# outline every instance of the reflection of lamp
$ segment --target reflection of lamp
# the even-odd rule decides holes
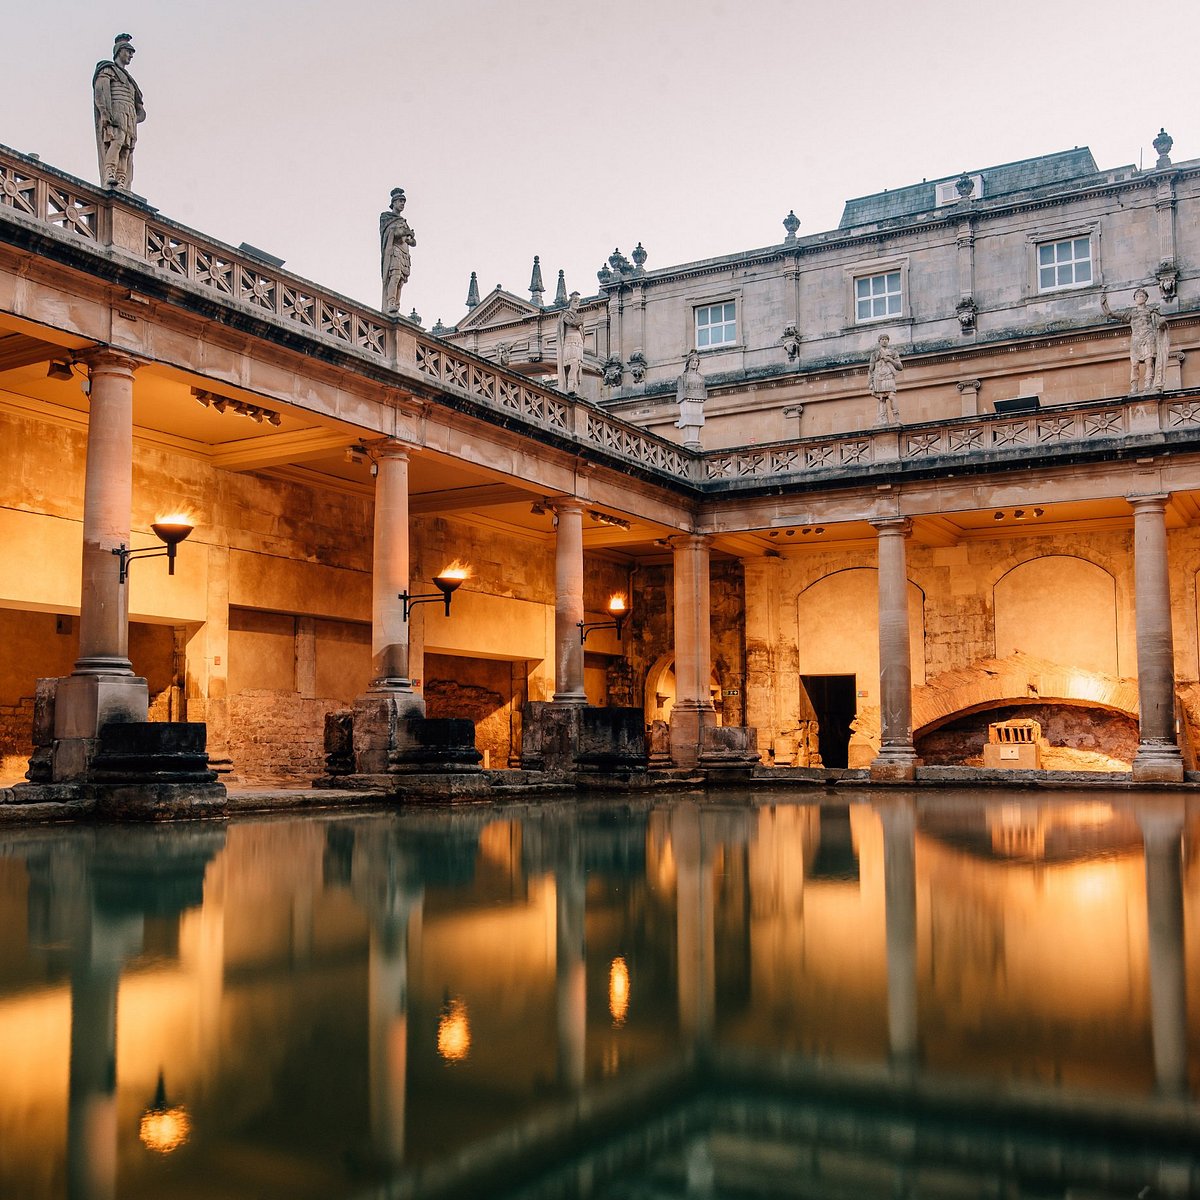
[[[614,1027],[624,1026],[629,1006],[630,984],[629,970],[624,957],[616,957],[611,963],[609,977],[609,1005]]]
[[[450,998],[448,992],[440,1011],[437,1032],[437,1050],[440,1056],[448,1062],[461,1062],[469,1056],[471,1042],[469,1018],[465,1001],[459,997]]]
[[[628,614],[628,609],[625,596],[615,593],[610,599],[608,605],[608,612],[611,619],[607,621],[586,623],[582,621],[576,622],[580,632],[581,645],[585,643],[589,632],[600,629],[614,628],[618,641],[621,637],[622,626]]]
[[[449,617],[452,595],[470,575],[470,569],[456,560],[432,579],[439,592],[411,596],[407,591],[400,593],[398,597],[403,601],[403,620],[408,621],[412,608],[418,604],[442,600],[445,607],[445,615]]]
[[[159,557],[167,557],[169,565],[168,574],[173,576],[177,546],[190,535],[194,528],[183,516],[173,516],[152,524],[151,528],[156,535],[165,545],[165,550],[146,549],[140,550],[130,550],[123,544],[111,552],[120,559],[119,583],[124,583],[128,576],[128,564],[135,559]]]
[[[181,1105],[173,1105],[167,1100],[163,1071],[159,1071],[155,1095],[151,1103],[142,1114],[139,1126],[139,1138],[146,1148],[165,1155],[171,1153],[187,1142],[191,1131],[190,1118],[185,1107]]]

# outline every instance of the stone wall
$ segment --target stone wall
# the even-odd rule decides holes
[[[508,766],[512,744],[512,664],[506,661],[472,659],[432,654],[425,657],[425,694],[427,716],[433,718],[455,717],[469,719],[475,723],[475,746],[482,755],[486,753],[489,766],[495,770]]]
[[[246,691],[229,699],[228,747],[236,780],[244,782],[263,780],[305,783],[322,774],[324,754],[323,745],[325,712],[337,709],[341,702],[333,697],[304,698],[298,695],[271,691]]]

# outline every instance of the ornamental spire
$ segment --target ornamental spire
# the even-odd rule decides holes
[[[479,285],[478,286],[477,272],[471,271],[468,294],[466,300],[466,307],[470,310],[477,306],[480,302]]]
[[[539,255],[534,255],[532,273],[529,287],[531,302],[539,308],[544,307],[544,288]]]

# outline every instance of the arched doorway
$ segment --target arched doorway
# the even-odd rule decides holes
[[[645,721],[649,724],[656,720],[669,722],[676,695],[676,684],[673,653],[659,657],[647,674],[644,699]],[[710,677],[710,697],[717,715],[717,725],[723,724],[722,707],[722,691],[719,679],[714,670]]]

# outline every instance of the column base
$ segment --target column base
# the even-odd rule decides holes
[[[1134,782],[1153,783],[1181,783],[1185,777],[1181,751],[1177,744],[1170,742],[1147,742],[1139,744],[1132,766],[1132,778]]]
[[[717,726],[716,713],[711,707],[677,701],[672,709],[670,719],[670,735],[671,757],[674,766],[682,768],[693,768],[698,765],[703,749],[703,730]]]
[[[146,722],[148,714],[148,685],[144,678],[126,674],[99,675],[79,674],[58,679],[54,696],[54,718],[50,776],[54,783],[84,779],[97,751],[100,729],[114,723]]]
[[[424,716],[424,699],[412,690],[371,690],[355,702],[349,733],[354,771],[358,775],[433,772],[479,772],[481,756],[475,748],[474,726],[471,721],[458,719],[430,719]],[[330,724],[327,719],[326,736],[329,751]],[[331,770],[332,774],[341,774],[342,770]]]
[[[870,765],[870,778],[872,783],[910,783],[916,780],[916,768],[921,762],[913,746],[884,747]]]
[[[560,693],[555,692],[552,697],[552,702],[556,704],[565,705],[587,706],[588,701],[585,693],[577,692]]]

